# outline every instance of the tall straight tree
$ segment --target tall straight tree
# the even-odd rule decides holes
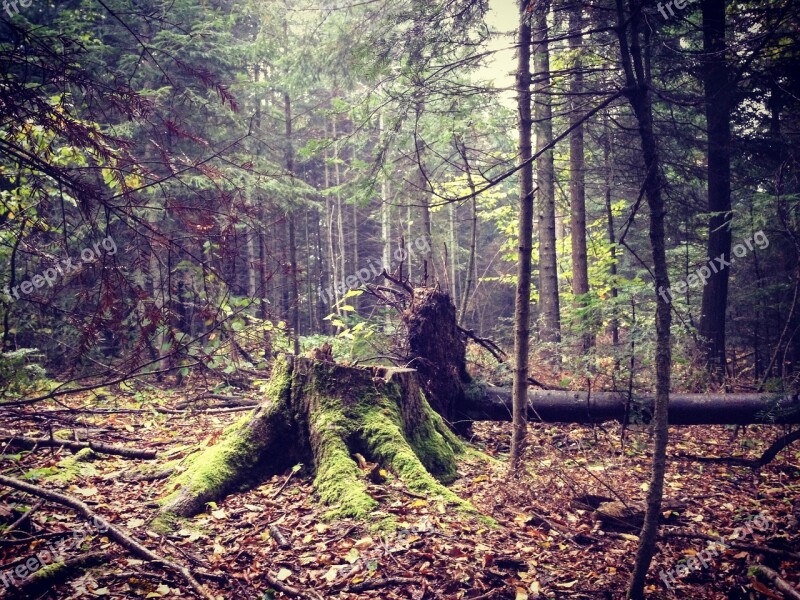
[[[536,180],[538,188],[539,278],[540,314],[540,336],[543,342],[554,343],[560,342],[560,317],[556,239],[555,184],[554,153],[552,147],[553,136],[550,68],[547,18],[550,10],[550,0],[543,0],[533,5],[533,52],[534,76],[533,96],[535,108],[534,117],[536,140]]]
[[[638,125],[645,171],[643,188],[649,209],[649,234],[652,253],[656,302],[656,395],[652,425],[654,432],[654,445],[651,476],[647,493],[646,511],[643,526],[640,534],[635,566],[630,581],[627,596],[637,600],[643,598],[646,576],[655,550],[663,493],[668,437],[668,414],[671,377],[671,308],[665,294],[659,294],[657,290],[669,289],[669,276],[666,257],[664,217],[666,210],[662,193],[664,182],[653,118],[651,69],[647,59],[649,52],[642,48],[642,0],[628,0],[628,11],[623,0],[616,0],[617,14],[617,32],[619,43],[621,64],[625,77],[625,91]]]
[[[519,216],[518,228],[519,232],[517,278],[514,324],[514,359],[512,401],[513,407],[512,441],[510,462],[512,471],[518,470],[525,443],[527,428],[528,356],[529,350],[532,246],[533,230],[533,176],[531,130],[531,74],[530,70],[531,50],[531,17],[529,0],[521,0],[518,39],[518,65],[516,77],[517,86],[518,114],[520,175]]]
[[[586,296],[589,292],[588,264],[586,234],[585,162],[583,120],[580,111],[584,83],[583,78],[582,51],[583,3],[573,1],[569,11],[569,45],[572,61],[572,76],[570,80],[570,125],[572,129],[570,136],[570,207],[572,274],[572,291],[579,311],[586,303]],[[581,328],[581,347],[585,351],[594,345],[594,337],[583,322]]]
[[[729,72],[727,56],[725,13],[725,0],[702,0],[704,44],[702,70],[707,128],[707,173],[709,222],[708,259],[710,265],[718,257],[730,258],[732,238],[730,223],[732,215],[731,208],[731,135],[732,83]],[[705,357],[710,371],[724,376],[726,337],[725,333],[730,269],[722,268],[713,273],[703,290],[702,309],[699,332],[702,340]]]

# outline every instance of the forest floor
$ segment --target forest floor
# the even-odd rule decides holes
[[[3,448],[0,471],[76,497],[154,551],[191,568],[214,595],[221,598],[285,598],[296,592],[312,598],[621,598],[634,561],[637,531],[609,532],[575,498],[587,494],[642,501],[649,475],[648,434],[643,428],[628,430],[623,448],[619,424],[599,426],[531,424],[526,476],[510,482],[506,470],[509,423],[476,423],[472,444],[492,459],[470,452],[461,458],[460,475],[452,489],[498,523],[492,527],[439,502],[411,494],[390,476],[384,484],[369,484],[370,493],[382,503],[370,521],[326,521],[307,474],[288,471],[242,493],[233,494],[191,520],[172,536],[161,536],[148,528],[166,481],[134,481],[142,471],[186,456],[194,447],[212,445],[226,426],[244,413],[159,413],[147,409],[156,393],[144,395],[105,394],[82,399],[94,409],[146,408],[143,412],[81,415],[78,429],[75,415],[52,413],[47,420],[53,430],[74,429],[79,435],[89,429],[94,440],[159,451],[156,461],[133,460],[101,454],[95,460],[75,464],[67,450],[44,448],[31,452]],[[739,543],[800,549],[800,446],[789,447],[758,473],[744,467],[688,461],[682,454],[756,457],[783,431],[779,427],[750,426],[733,438],[732,427],[673,427],[665,497],[685,503],[677,521],[671,520],[661,531],[706,533],[729,540],[734,530],[762,511],[768,523],[766,530],[747,529]],[[69,556],[89,551],[105,552],[104,564],[51,588],[42,598],[108,597],[113,598],[189,597],[185,582],[172,573],[143,562],[100,532],[90,530],[79,548],[70,548]],[[659,575],[706,548],[704,539],[661,538],[648,585],[649,598],[780,598],[749,576],[747,566],[759,556],[733,547],[667,588]],[[24,562],[46,543],[68,538],[84,521],[66,507],[48,502],[32,514],[32,524],[0,540],[0,575]],[[8,524],[36,500],[5,488],[0,491],[0,524]],[[29,419],[0,420],[0,431],[38,435],[43,429],[41,416],[35,420]],[[800,584],[800,562],[771,562],[795,585]],[[157,393],[159,406],[169,406],[187,398],[188,391],[164,390]],[[283,548],[269,530],[273,525],[285,538]]]

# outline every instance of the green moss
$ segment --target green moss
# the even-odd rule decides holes
[[[391,468],[411,491],[419,493],[434,494],[454,503],[461,503],[460,499],[435,479],[430,473],[404,437],[399,422],[400,415],[388,408],[374,407],[364,412],[361,436],[371,455],[377,460]]]
[[[345,441],[352,432],[353,423],[344,414],[337,400],[322,395],[319,406],[311,416],[314,440],[311,441],[316,447],[316,455],[318,459],[317,472],[314,485],[320,500],[333,508],[325,514],[327,518],[351,517],[362,518],[371,513],[378,504],[368,493],[359,468],[350,456],[350,452]]]
[[[399,527],[398,518],[394,515],[390,515],[373,522],[369,527],[370,533],[391,533],[396,531]]]
[[[41,580],[46,581],[60,579],[59,573],[67,568],[65,562],[55,562],[44,566],[31,574],[30,577],[34,580]]]
[[[75,454],[62,459],[57,465],[48,467],[30,470],[25,474],[25,478],[37,481],[42,480],[50,480],[64,483],[69,482],[79,477],[85,477],[97,475],[97,468],[90,462],[97,458],[97,454],[89,448],[84,448]]]
[[[181,518],[169,512],[162,512],[151,521],[148,525],[151,530],[157,533],[166,535],[178,529]]]
[[[204,495],[217,496],[224,492],[225,488],[241,469],[254,464],[258,457],[253,456],[253,445],[246,425],[251,418],[247,415],[226,429],[219,442],[199,454],[193,461],[191,467],[174,480],[175,485],[185,488],[192,493]]]

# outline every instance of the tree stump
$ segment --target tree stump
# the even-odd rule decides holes
[[[352,457],[356,452],[392,471],[413,492],[439,496],[450,502],[470,507],[443,485],[456,478],[456,455],[463,450],[462,444],[428,403],[421,390],[415,369],[359,368],[283,355],[276,360],[265,400],[253,413],[227,429],[218,443],[200,453],[184,472],[170,482],[171,492],[163,502],[157,526],[170,527],[175,517],[186,517],[200,512],[208,502],[219,500],[236,489],[258,483],[263,477],[280,472],[297,463],[309,464],[315,472],[314,486],[319,499],[331,508],[328,517],[365,517],[379,504],[368,493],[365,477]]]

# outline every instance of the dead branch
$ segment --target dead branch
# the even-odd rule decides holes
[[[69,507],[83,515],[87,520],[91,520],[100,530],[105,529],[108,536],[140,558],[157,563],[181,576],[189,585],[198,596],[207,600],[216,600],[213,596],[198,582],[187,568],[180,565],[155,553],[134,539],[121,528],[111,523],[103,517],[93,511],[83,502],[75,498],[59,492],[53,491],[4,475],[0,475],[0,484],[26,493],[37,497]]]
[[[71,450],[76,451],[89,448],[96,452],[121,456],[125,458],[148,459],[155,459],[157,455],[156,451],[135,449],[114,445],[97,442],[82,442],[65,440],[58,438],[37,438],[21,436],[9,436],[0,438],[0,441],[7,442],[10,444],[27,448],[34,448],[38,446],[49,447],[65,447]]]
[[[793,600],[800,600],[800,593],[788,582],[781,577],[777,572],[770,568],[759,564],[749,566],[749,568],[758,578],[771,584],[782,593],[785,598]]]
[[[800,439],[800,428],[795,431],[780,437],[772,443],[768,449],[757,459],[747,459],[739,457],[705,457],[687,454],[679,454],[680,457],[697,462],[730,464],[749,467],[752,469],[759,469],[765,466],[775,459],[780,452],[794,442]]]
[[[17,586],[13,586],[13,578],[11,589],[14,594],[14,598],[36,598],[49,588],[76,575],[82,574],[85,570],[105,562],[109,555],[103,552],[91,552],[82,554],[74,558],[48,565],[49,568],[36,571],[26,578]]]
[[[350,593],[359,593],[365,591],[378,589],[389,586],[402,585],[409,585],[422,583],[420,579],[403,577],[381,577],[383,578],[372,579],[359,583],[348,586],[344,590]]]
[[[4,531],[4,535],[7,536],[17,529],[24,523],[40,508],[44,505],[44,501],[40,500],[35,504],[27,511],[15,521]]]

